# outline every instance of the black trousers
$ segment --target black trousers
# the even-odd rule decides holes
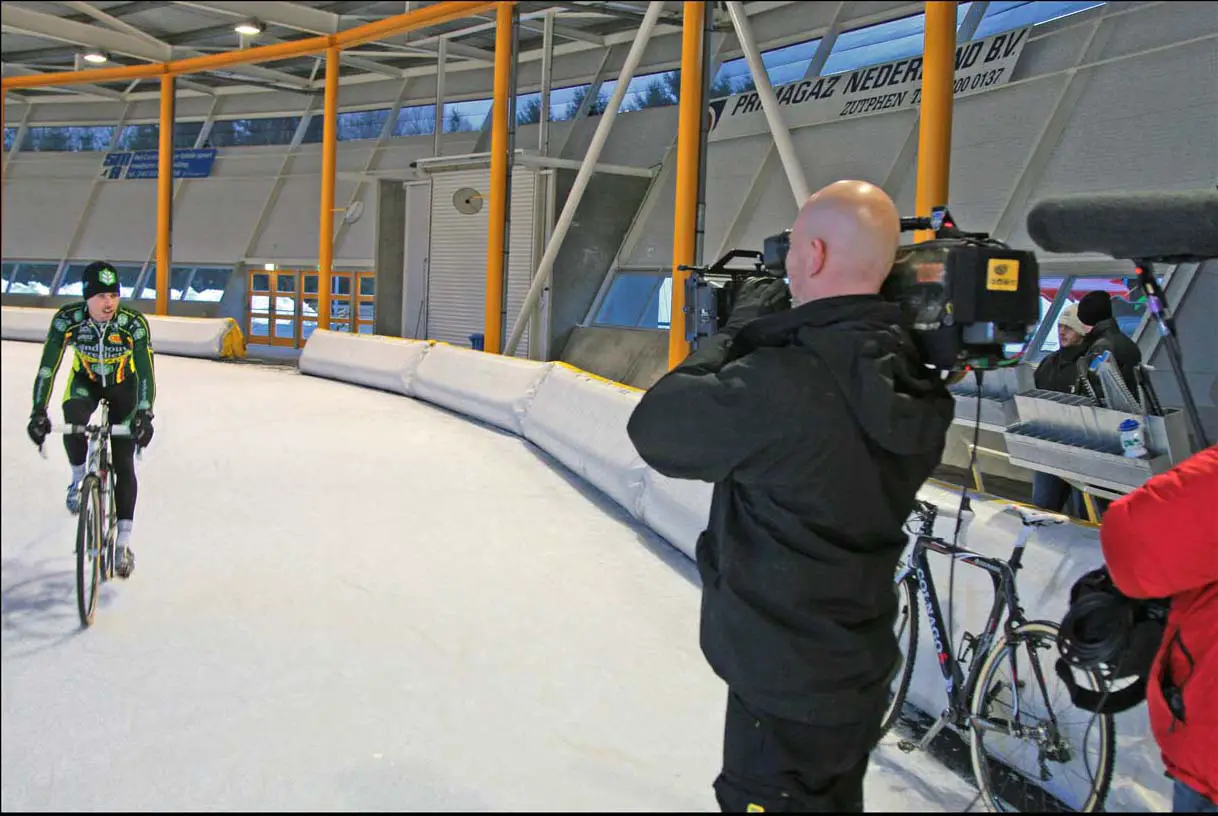
[[[713,786],[722,812],[746,812],[760,808],[767,812],[863,813],[863,783],[871,751],[879,740],[882,706],[878,706],[874,719],[847,726],[822,727],[776,718],[757,709],[730,691],[727,703],[722,771]]]
[[[74,372],[66,387],[63,409],[65,424],[86,425],[102,398],[109,402],[111,424],[127,423],[134,415],[137,403],[137,381],[133,376],[117,384],[102,386]],[[115,502],[118,521],[129,521],[133,519],[138,490],[134,461],[135,445],[131,437],[111,437],[112,465],[115,476]],[[64,444],[70,464],[80,467],[86,463],[88,448],[87,438],[82,434],[64,435]]]

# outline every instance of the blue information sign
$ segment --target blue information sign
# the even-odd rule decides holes
[[[111,180],[134,179],[156,179],[158,175],[159,155],[157,150],[144,150],[142,151],[109,153],[104,157],[101,172],[101,178]],[[173,159],[173,177],[178,179],[187,178],[205,178],[209,176],[216,156],[216,148],[202,149],[175,149]]]

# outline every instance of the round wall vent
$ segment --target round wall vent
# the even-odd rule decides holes
[[[456,210],[461,213],[467,215],[477,214],[482,209],[484,196],[472,188],[465,187],[457,190],[453,195],[453,204]]]

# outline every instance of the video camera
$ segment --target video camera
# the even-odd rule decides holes
[[[983,233],[970,233],[958,230],[946,208],[936,208],[928,218],[901,218],[901,231],[932,230],[935,238],[922,243],[900,246],[893,268],[880,291],[881,296],[900,305],[905,324],[928,365],[947,372],[996,368],[1017,362],[1022,354],[1007,355],[1005,344],[1024,344],[1040,318],[1039,267],[1034,253],[1013,249]],[[788,230],[764,239],[762,252],[734,249],[710,267],[679,267],[691,273],[686,282],[686,338],[692,343],[719,332],[728,319],[740,286],[750,277],[786,278],[785,262],[790,243]],[[753,258],[752,268],[729,268],[728,263],[743,258]]]

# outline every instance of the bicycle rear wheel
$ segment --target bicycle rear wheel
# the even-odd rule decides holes
[[[889,702],[882,719],[881,735],[886,734],[899,720],[910,685],[915,662],[918,639],[918,611],[916,603],[917,585],[913,577],[909,576],[894,585],[898,604],[896,621],[894,631],[902,656],[902,661],[894,677],[894,684],[889,694]]]
[[[100,574],[102,539],[102,508],[100,498],[100,484],[96,475],[91,474],[86,476],[81,485],[81,495],[76,546],[77,571],[78,609],[82,627],[91,626],[96,608]]]
[[[982,801],[990,811],[1041,812],[1093,812],[1101,810],[1111,781],[1116,745],[1113,716],[1095,714],[1075,707],[1067,689],[1053,669],[1058,655],[1057,639],[1058,625],[1050,621],[1026,622],[998,639],[983,660],[970,703],[972,762]]]

